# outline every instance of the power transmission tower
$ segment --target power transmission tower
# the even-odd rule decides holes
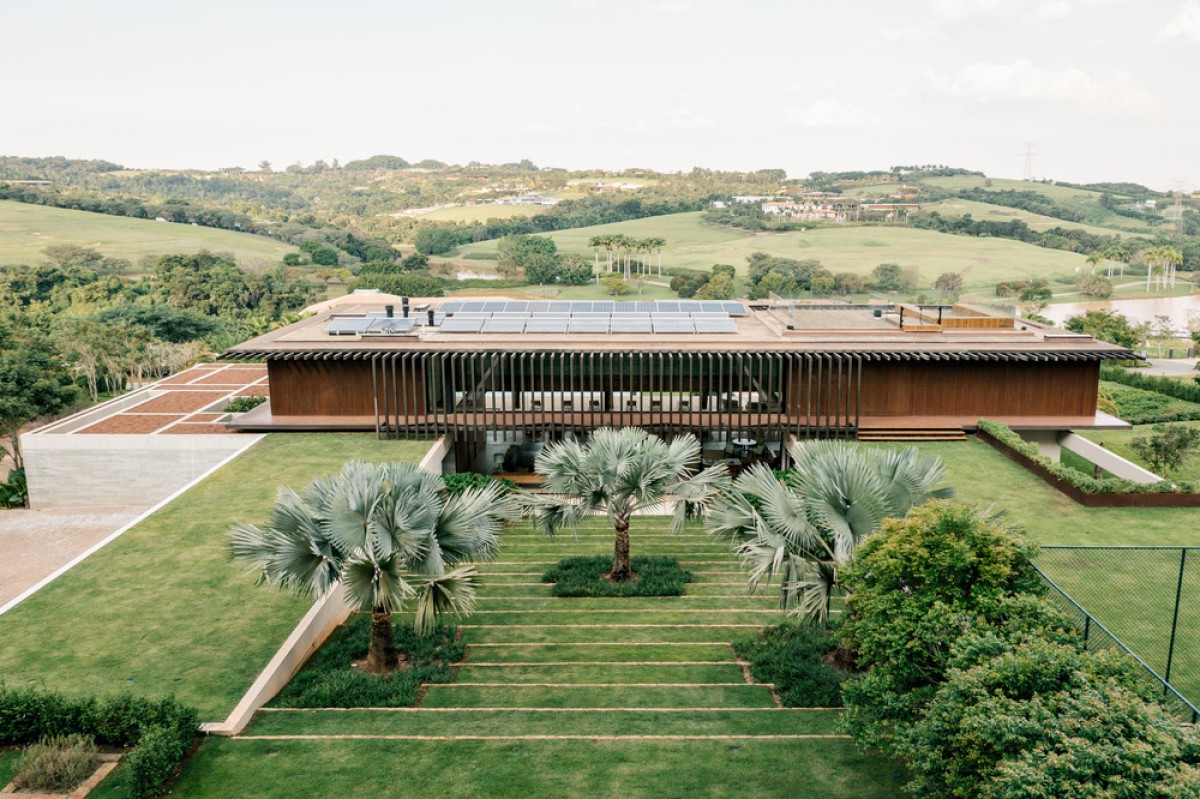
[[[1025,147],[1024,156],[1024,162],[1023,179],[1026,181],[1032,181],[1033,177],[1033,168],[1034,146],[1033,142],[1028,142]]]

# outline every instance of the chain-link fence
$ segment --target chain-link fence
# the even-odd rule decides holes
[[[1162,689],[1164,706],[1194,724],[1200,717],[1196,702],[1200,702],[1200,547],[1108,547],[1050,546],[1041,548],[1035,566],[1051,587],[1050,597],[1076,619],[1089,649],[1119,648],[1132,656]]]

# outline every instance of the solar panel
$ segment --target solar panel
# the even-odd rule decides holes
[[[608,317],[599,318],[579,317],[571,317],[569,321],[567,332],[572,334],[579,333],[604,334],[609,332],[610,322]]]
[[[532,314],[539,313],[543,313],[549,310],[550,302],[548,301],[529,301],[528,304],[527,311]]]
[[[664,333],[695,333],[695,328],[692,319],[688,318],[665,318],[656,315],[652,318],[653,332],[657,334]]]
[[[515,318],[528,319],[531,315],[526,312],[495,312],[491,314],[491,318],[509,318],[507,319]]]
[[[571,303],[571,314],[582,313],[587,313],[593,311],[593,302],[587,301],[577,301]]]
[[[503,310],[508,313],[519,312],[524,313],[528,312],[530,303],[527,301],[510,301],[505,304],[505,308]]]
[[[656,311],[668,313],[677,313],[681,310],[679,302],[673,301],[658,301],[656,304]]]
[[[486,333],[498,333],[511,334],[522,333],[528,320],[527,315],[520,318],[492,318],[484,320],[481,332]]]
[[[335,318],[326,327],[325,332],[329,335],[352,335],[360,333],[364,331],[369,327],[373,320],[368,318],[360,317],[350,317],[346,318]]]
[[[653,328],[649,316],[641,318],[625,316],[620,317],[613,315],[610,327],[611,332],[615,334],[628,334],[651,333]]]
[[[476,313],[483,312],[487,303],[483,301],[472,300],[470,301],[463,301],[459,312],[467,312]]]
[[[650,319],[650,314],[644,312],[640,313],[619,311],[611,314],[611,318],[615,320],[620,319]]]
[[[453,300],[441,304],[440,309],[444,314],[453,314],[458,312],[461,308],[464,302],[460,300]]]
[[[734,301],[727,301],[722,303],[722,310],[732,316],[743,316],[747,315],[747,309],[743,303]]]
[[[693,321],[697,333],[737,333],[737,326],[733,319],[726,317],[724,318],[695,318]]]
[[[487,319],[480,317],[464,317],[460,315],[455,315],[446,319],[439,329],[443,333],[477,333],[481,332],[482,326]]]
[[[684,300],[679,302],[679,307],[680,311],[685,312],[694,313],[703,311],[703,302],[694,300]]]
[[[549,301],[546,311],[551,312],[564,312],[569,313],[572,309],[572,303],[568,301]]]
[[[558,317],[536,316],[530,318],[526,323],[524,332],[527,334],[538,333],[546,334],[551,333],[564,333],[568,332],[568,325],[572,320],[566,316]]]
[[[656,303],[652,301],[633,301],[625,304],[633,307],[627,309],[631,311],[641,313],[653,313],[656,309]]]
[[[486,301],[482,310],[494,313],[504,312],[508,303],[507,301]]]
[[[411,332],[415,324],[415,320],[411,318],[406,319],[402,318],[374,318],[365,332],[378,334],[381,333],[406,333]]]
[[[593,312],[599,312],[610,313],[614,310],[615,302],[613,301],[595,301],[593,304]]]
[[[710,319],[729,319],[729,314],[722,312],[717,313],[709,312],[694,312],[689,315],[694,319],[699,319],[703,318]]]

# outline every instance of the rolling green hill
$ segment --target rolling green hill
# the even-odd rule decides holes
[[[1129,231],[1114,228],[1064,220],[1054,217],[1014,208],[958,198],[954,198],[935,203],[927,204],[922,206],[923,211],[935,211],[948,218],[954,218],[970,213],[975,219],[995,221],[1007,221],[1014,218],[1022,220],[1033,230],[1042,231],[1057,227],[1068,229],[1080,229],[1095,235],[1132,235]],[[1124,220],[1137,224],[1136,220]]]
[[[70,210],[10,201],[0,201],[0,264],[36,263],[43,259],[42,250],[52,245],[69,244],[91,247],[107,256],[128,259],[136,270],[143,256],[207,250],[232,253],[239,262],[257,259],[278,262],[285,253],[296,251],[294,247],[262,236],[219,229]]]
[[[731,264],[744,274],[747,255],[759,251],[782,257],[816,259],[833,272],[868,273],[880,263],[894,263],[919,269],[922,287],[930,287],[937,276],[945,272],[962,272],[967,289],[988,289],[1000,281],[1071,276],[1086,263],[1083,256],[1005,239],[959,236],[906,227],[844,226],[799,232],[754,234],[744,231],[709,226],[703,223],[699,211],[557,232],[551,234],[561,251],[591,253],[588,238],[606,232],[622,233],[636,238],[658,236],[669,242],[661,255],[663,266],[705,270],[717,263]],[[459,253],[465,256],[495,254],[497,242],[487,241],[465,246]],[[494,261],[471,261],[471,265],[494,265]]]

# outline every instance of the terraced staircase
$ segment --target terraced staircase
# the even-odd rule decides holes
[[[771,685],[755,682],[747,666],[736,658],[731,641],[757,635],[762,626],[781,620],[773,595],[747,596],[744,573],[726,547],[695,529],[681,535],[670,534],[665,517],[635,517],[632,533],[634,555],[674,555],[694,576],[685,596],[642,598],[555,598],[541,578],[545,569],[565,556],[611,552],[612,532],[603,519],[590,520],[577,538],[566,534],[551,540],[524,526],[505,534],[500,557],[482,568],[484,584],[477,611],[460,626],[469,648],[453,683],[428,685],[417,708],[339,711],[271,710],[261,712],[243,738],[322,736],[474,740],[527,739],[798,739],[836,737],[836,711],[782,708]]]

